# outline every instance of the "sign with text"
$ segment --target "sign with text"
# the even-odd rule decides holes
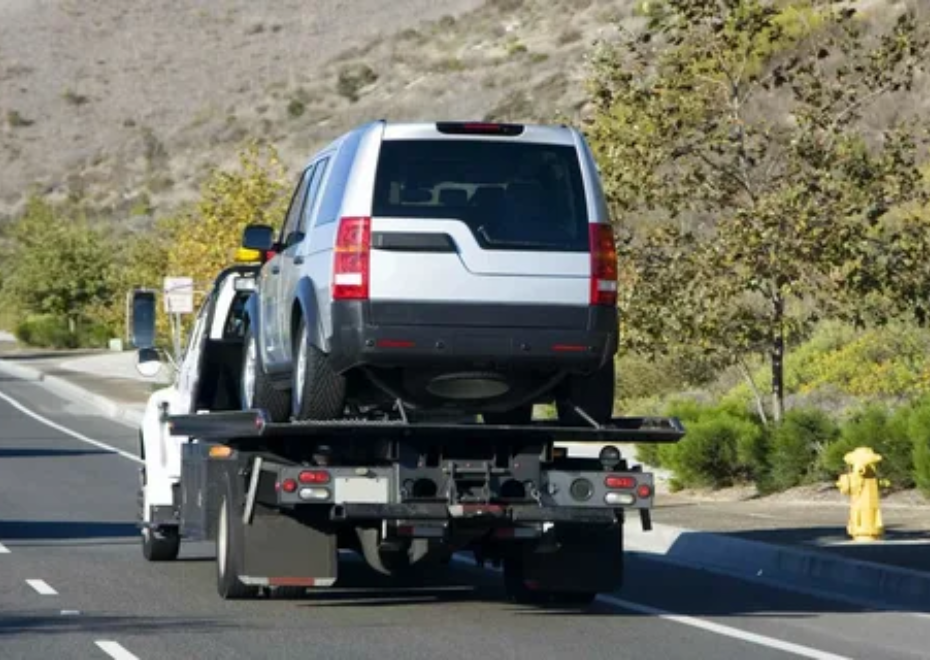
[[[168,313],[181,314],[189,314],[194,312],[194,290],[193,279],[189,277],[166,277],[164,280],[163,290],[164,294],[165,308]]]

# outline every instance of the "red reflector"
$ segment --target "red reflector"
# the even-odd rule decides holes
[[[416,345],[413,341],[401,340],[381,339],[376,341],[376,346],[382,348],[412,348]]]
[[[616,246],[612,226],[608,224],[590,224],[589,229],[589,239],[591,255],[590,305],[617,305],[617,286],[618,270]]]
[[[327,471],[319,470],[307,470],[299,473],[298,478],[301,484],[325,484],[330,482],[330,476]]]
[[[610,475],[605,478],[605,487],[613,489],[633,489],[636,485],[636,478],[628,476]]]
[[[637,489],[637,496],[643,499],[649,498],[652,494],[652,487],[648,484],[641,484]]]
[[[285,479],[282,483],[281,487],[284,491],[288,493],[292,493],[296,491],[298,486],[297,481],[293,479]]]
[[[332,290],[332,297],[336,300],[363,300],[369,297],[371,231],[371,220],[367,217],[344,217],[340,220],[335,245]]]
[[[553,351],[562,352],[584,352],[588,347],[581,345],[556,344],[551,347]]]

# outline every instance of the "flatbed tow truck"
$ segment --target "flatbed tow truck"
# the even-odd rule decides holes
[[[555,444],[561,440],[600,442],[674,442],[684,433],[677,420],[618,419],[607,428],[562,428],[542,422],[517,427],[399,421],[350,420],[334,422],[270,423],[262,410],[167,417],[171,433],[197,439],[183,446],[177,510],[182,537],[217,540],[218,590],[225,599],[257,596],[262,587],[326,587],[337,582],[339,548],[357,549],[373,569],[390,576],[432,559],[447,562],[453,553],[471,550],[478,560],[502,561],[508,595],[517,602],[586,602],[621,585],[623,574],[623,524],[626,510],[638,511],[644,529],[649,530],[654,491],[653,475],[628,466],[614,445],[606,444],[597,459],[572,458]]]
[[[329,587],[338,582],[340,549],[356,551],[373,570],[389,576],[414,575],[419,568],[445,565],[458,553],[472,553],[478,562],[502,565],[507,597],[518,603],[586,604],[600,593],[616,591],[623,582],[623,535],[627,514],[636,514],[647,531],[654,498],[654,475],[628,463],[616,446],[621,443],[678,442],[686,432],[678,419],[621,417],[601,426],[575,408],[588,427],[568,427],[542,420],[519,426],[491,425],[471,420],[438,421],[410,418],[399,404],[394,414],[359,419],[272,423],[264,410],[239,411],[230,383],[218,388],[215,381],[240,345],[227,329],[235,326],[234,303],[248,292],[254,272],[239,266],[221,274],[205,303],[174,386],[153,394],[139,440],[143,458],[142,521],[144,554],[148,560],[176,560],[181,541],[216,541],[216,586],[222,599],[252,598],[265,594],[299,598],[310,588]],[[599,445],[598,457],[574,457],[563,443]],[[223,371],[225,382],[236,377]]]

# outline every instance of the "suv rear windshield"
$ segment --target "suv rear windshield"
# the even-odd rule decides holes
[[[377,171],[372,212],[377,217],[458,219],[466,222],[483,248],[509,250],[584,251],[589,250],[588,215],[578,156],[574,147],[533,143],[454,140],[390,140],[382,143]]]

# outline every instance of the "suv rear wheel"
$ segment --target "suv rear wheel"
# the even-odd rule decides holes
[[[580,408],[600,425],[610,421],[613,415],[615,388],[615,364],[612,358],[605,365],[590,375],[571,375],[561,385],[556,404],[559,422],[569,426],[589,426],[588,422],[573,409],[572,404]]]
[[[331,368],[326,354],[311,343],[307,326],[305,320],[301,318],[297,333],[298,341],[295,352],[296,356],[293,371],[292,404],[292,416],[298,420],[327,420],[341,418],[344,411],[346,395],[346,379]]]
[[[249,325],[245,337],[243,353],[243,364],[240,382],[240,407],[244,410],[265,409],[273,422],[280,422],[287,421],[289,412],[289,393],[275,389],[262,369],[257,336],[253,325]]]

